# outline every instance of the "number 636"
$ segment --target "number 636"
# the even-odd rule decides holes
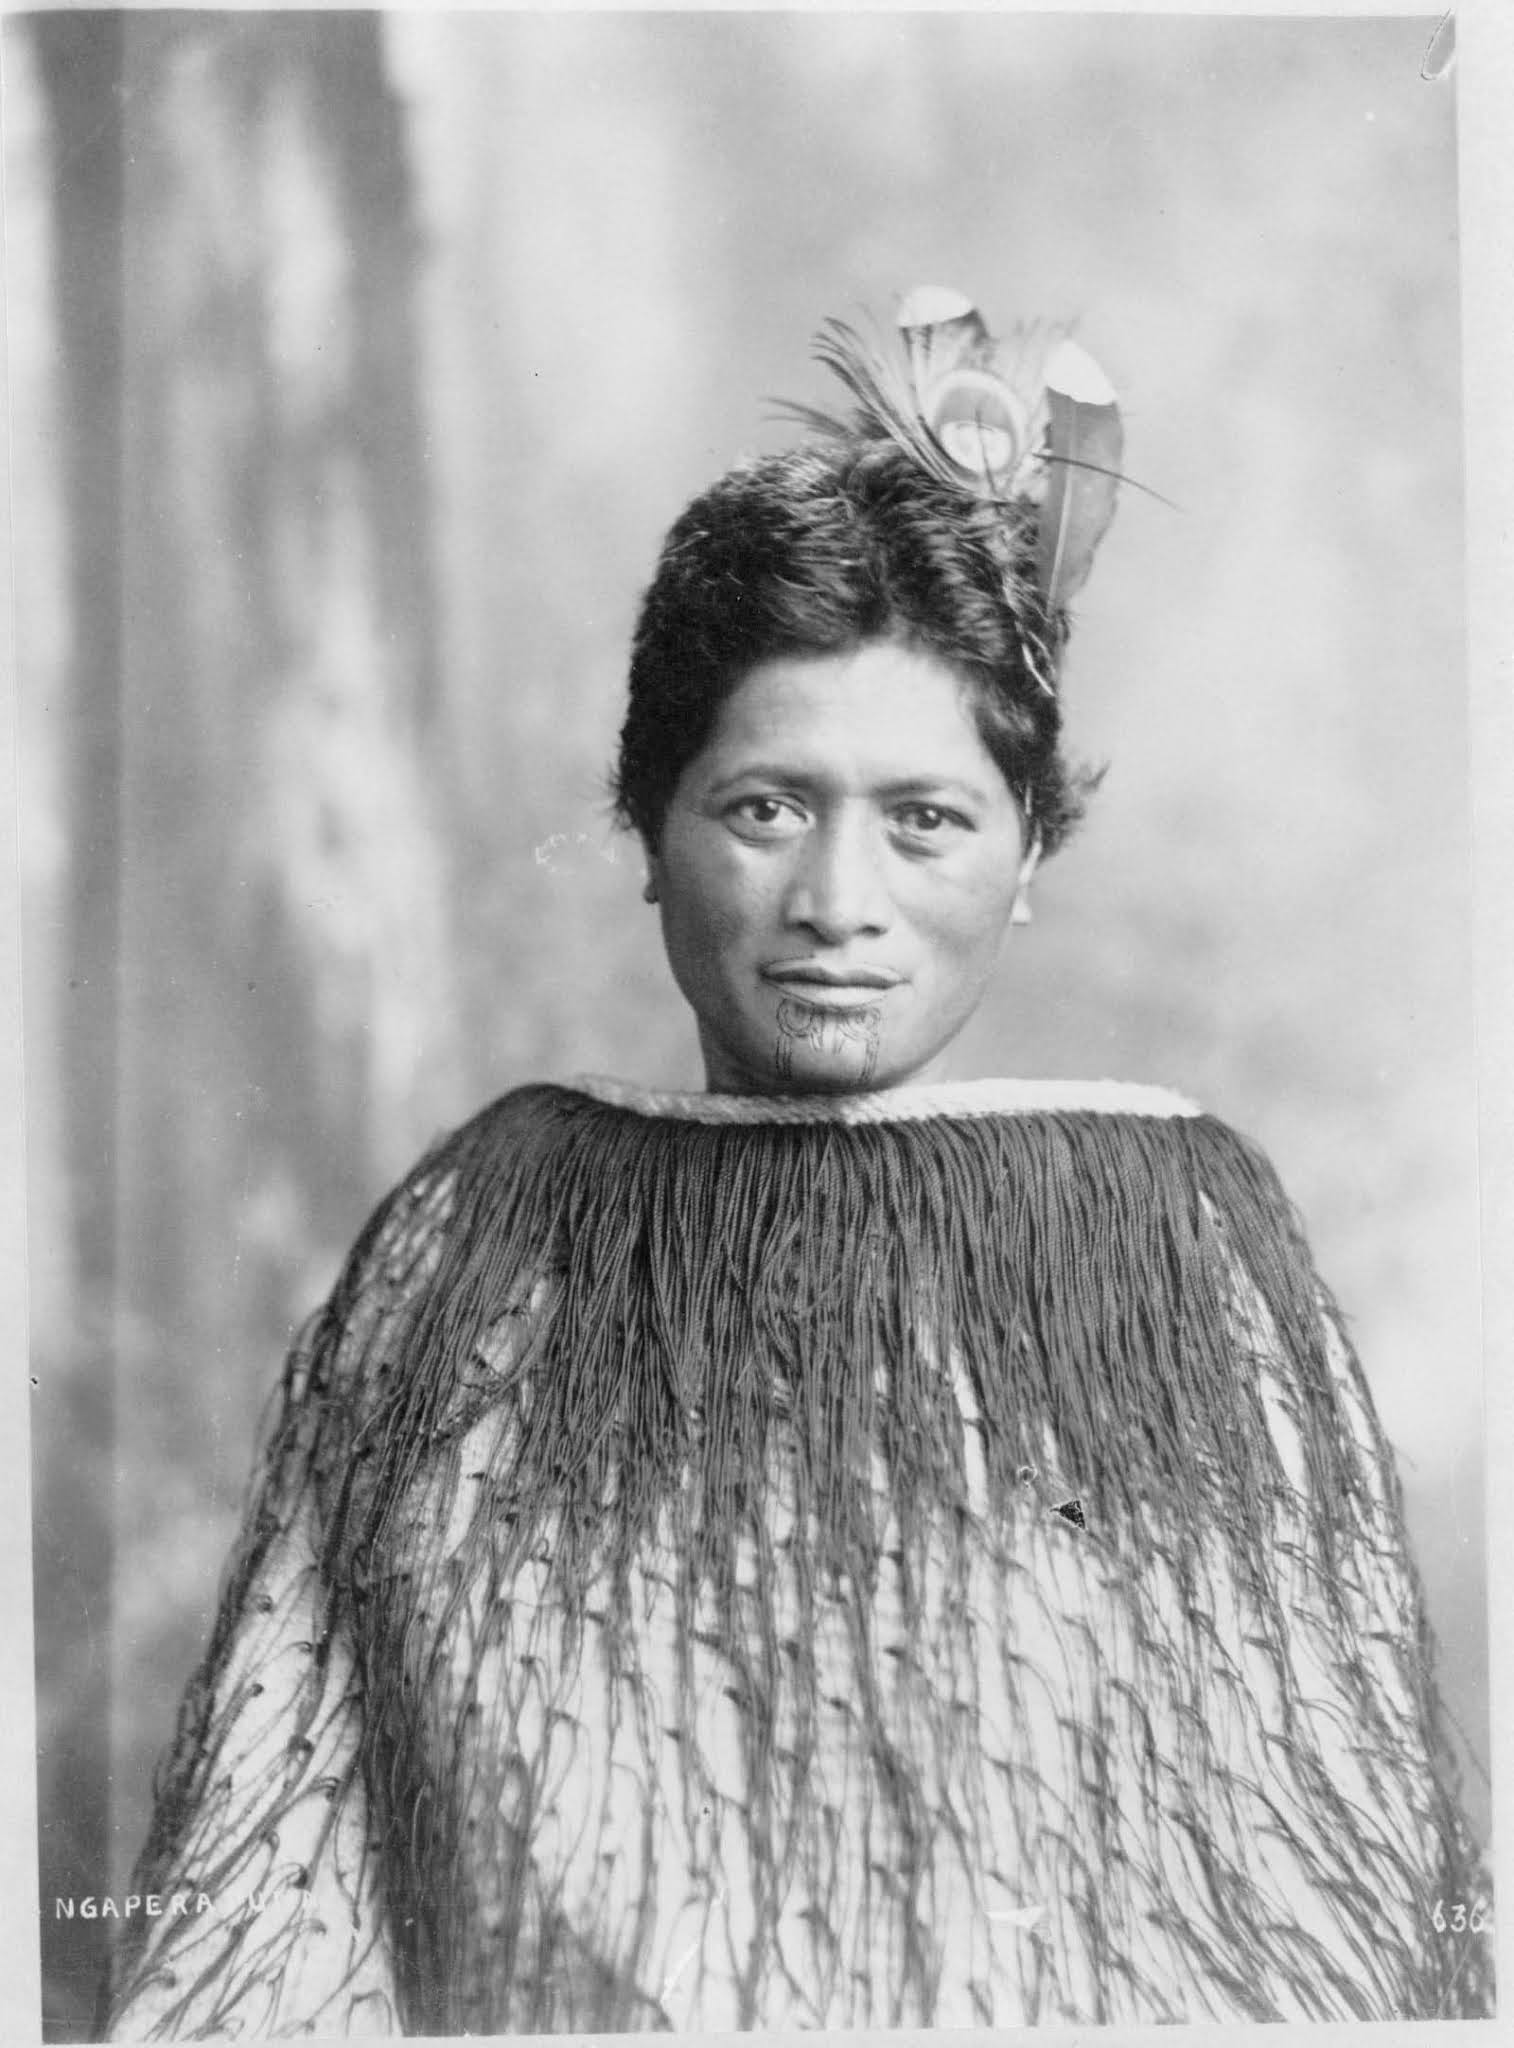
[[[1432,1923],[1437,1932],[1481,1932],[1488,1922],[1488,1909],[1485,1901],[1478,1900],[1469,1908],[1464,1901],[1457,1901],[1448,1908],[1445,1901],[1437,1899],[1432,1915]]]

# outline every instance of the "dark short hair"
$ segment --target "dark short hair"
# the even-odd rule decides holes
[[[893,442],[858,436],[811,442],[737,467],[696,499],[670,529],[641,608],[632,647],[629,698],[612,785],[617,816],[656,850],[669,803],[685,767],[703,750],[725,700],[754,668],[769,661],[845,652],[872,641],[894,639],[940,658],[963,678],[981,737],[1041,843],[1043,856],[1056,851],[1080,816],[1096,776],[1070,768],[1060,748],[1061,712],[1054,685],[1066,632],[1065,616],[1048,617],[1029,571],[1030,517],[981,502],[931,477]]]

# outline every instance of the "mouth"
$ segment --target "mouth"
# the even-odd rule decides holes
[[[904,977],[888,970],[862,965],[845,967],[806,961],[779,964],[763,970],[763,978],[800,999],[824,1007],[875,1002],[879,995],[899,985]]]

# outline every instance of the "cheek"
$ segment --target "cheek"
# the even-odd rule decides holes
[[[998,869],[984,876],[967,878],[935,889],[916,907],[916,926],[943,964],[990,967],[1008,930],[1016,894],[1014,885],[1006,886]]]
[[[718,956],[736,952],[756,936],[765,921],[766,900],[762,876],[732,851],[719,845],[694,849],[695,857],[672,860],[666,869],[662,887],[664,932],[672,952],[676,946],[694,971],[714,969]]]

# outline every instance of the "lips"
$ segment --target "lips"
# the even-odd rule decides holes
[[[866,999],[899,985],[903,977],[887,969],[867,965],[845,966],[805,961],[781,962],[763,970],[764,978],[805,998],[812,1000]]]

